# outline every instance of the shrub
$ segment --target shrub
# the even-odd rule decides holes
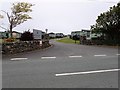
[[[33,34],[29,31],[25,31],[21,36],[20,40],[23,41],[32,41],[33,39]]]

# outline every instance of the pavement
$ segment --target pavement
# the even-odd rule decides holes
[[[53,40],[49,41],[54,45],[52,47],[47,49],[28,52],[10,55],[6,55],[2,56],[2,87],[5,88],[118,88],[118,71],[120,70],[118,67],[118,58],[120,54],[118,53],[118,49],[116,48],[105,47],[91,46],[75,44],[66,44],[57,42]]]

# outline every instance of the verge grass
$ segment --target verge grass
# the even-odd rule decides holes
[[[75,43],[75,40],[73,40],[67,37],[63,38],[60,39],[55,41],[57,41],[63,43],[71,44]],[[78,40],[77,39],[76,44],[79,44],[81,42]]]
[[[1,40],[0,38],[0,44],[4,43],[3,42],[2,38]]]

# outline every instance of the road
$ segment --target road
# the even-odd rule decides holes
[[[118,88],[118,70],[119,72],[118,65],[118,56],[119,56],[117,48],[104,47],[94,46],[90,46],[74,44],[65,44],[53,41],[50,42],[54,44],[55,45],[50,48],[42,50],[31,51],[31,52],[17,54],[13,55],[3,56],[2,61],[2,87],[5,88]]]

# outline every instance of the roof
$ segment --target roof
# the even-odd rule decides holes
[[[12,32],[12,33],[16,33],[21,34],[21,32],[13,31]]]
[[[52,32],[50,33],[48,34],[56,34]]]
[[[90,30],[81,29],[83,30],[81,31],[85,31],[90,32]]]

